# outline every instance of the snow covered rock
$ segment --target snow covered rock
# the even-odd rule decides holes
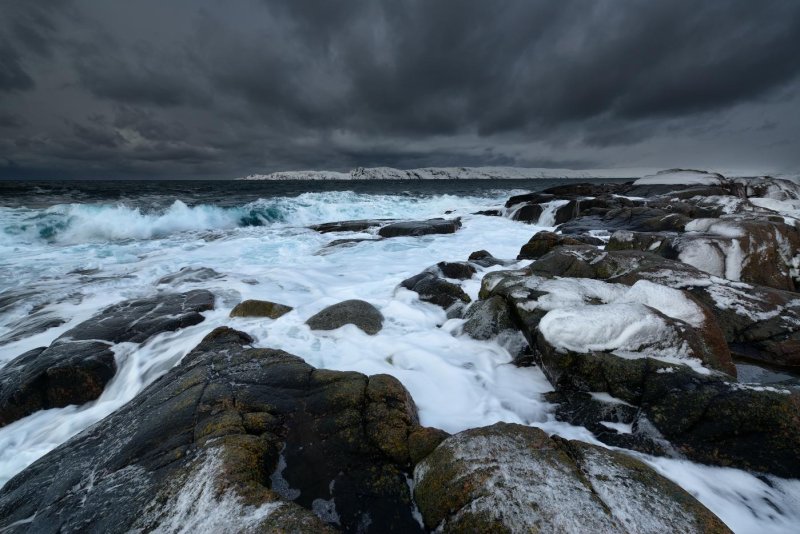
[[[414,494],[427,529],[445,532],[552,532],[573,533],[594,532],[617,533],[704,532],[730,532],[724,524],[690,495],[639,461],[624,454],[579,442],[548,437],[542,430],[515,424],[498,423],[491,426],[465,431],[447,438],[414,471]]]
[[[607,250],[644,250],[657,253],[667,258],[679,260],[712,275],[734,281],[740,281],[792,291],[796,291],[798,274],[796,265],[800,256],[800,232],[796,227],[779,222],[761,219],[732,217],[717,219],[696,219],[687,224],[683,234],[643,233],[624,231],[616,232],[609,242]]]
[[[608,442],[653,452],[663,437],[680,453],[701,462],[742,467],[787,476],[800,475],[800,392],[744,385],[733,380],[736,373],[725,338],[716,318],[716,310],[677,283],[692,284],[692,276],[707,280],[712,278],[685,264],[640,252],[604,252],[590,246],[559,247],[521,271],[495,271],[484,276],[480,298],[504,297],[534,352],[535,359],[558,392],[605,393],[638,409],[636,420],[623,422],[634,435],[642,429],[649,439],[613,439]]]

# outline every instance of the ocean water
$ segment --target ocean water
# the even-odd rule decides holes
[[[453,432],[503,421],[533,425],[565,437],[599,444],[588,430],[555,421],[552,407],[541,396],[552,389],[538,368],[516,368],[506,350],[491,341],[475,341],[460,333],[462,320],[447,319],[442,309],[420,301],[414,293],[398,287],[399,282],[440,261],[465,260],[471,252],[485,248],[499,258],[515,258],[521,246],[540,228],[503,218],[472,215],[476,211],[502,207],[508,196],[564,182],[544,180],[388,182],[0,182],[0,338],[8,335],[32,312],[64,319],[62,326],[0,345],[0,367],[26,350],[46,344],[104,307],[126,299],[201,288],[214,292],[217,305],[198,326],[159,335],[142,345],[124,343],[114,346],[119,371],[100,398],[88,405],[41,411],[0,429],[0,485],[47,452],[114,411],[174,365],[212,329],[222,324],[246,331],[256,339],[256,345],[287,350],[317,367],[394,375],[408,388],[419,408],[421,422]],[[639,456],[693,494],[738,532],[796,532],[800,521],[800,481],[757,476],[739,470],[702,466],[688,461]],[[456,234],[397,238],[325,250],[332,239],[370,237],[370,233],[319,234],[307,228],[310,224],[358,218],[416,219],[460,216],[464,225]],[[351,325],[331,332],[312,332],[303,322],[324,307],[351,298],[365,299],[378,307],[387,320],[377,336],[368,336]],[[228,318],[234,304],[249,298],[270,300],[294,306],[293,311],[277,320]],[[185,268],[213,268],[220,276],[205,281],[156,285],[160,278]],[[481,276],[495,267],[464,283],[465,291],[476,299]]]

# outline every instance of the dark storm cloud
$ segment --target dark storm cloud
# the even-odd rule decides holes
[[[225,177],[283,169],[387,165],[405,167],[432,165],[617,166],[670,166],[691,162],[714,166],[800,167],[798,96],[800,59],[800,3],[790,0],[664,1],[374,1],[274,0],[139,2],[88,0],[0,1],[0,148],[14,165],[0,166],[0,176],[206,176]]]

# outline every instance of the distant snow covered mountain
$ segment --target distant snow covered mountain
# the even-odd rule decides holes
[[[432,167],[404,170],[387,167],[364,168],[360,167],[347,172],[321,171],[286,171],[267,174],[255,174],[240,179],[247,180],[424,180],[489,179],[532,179],[545,178],[549,179],[566,178],[584,179],[589,178],[636,178],[655,173],[657,169],[648,168],[598,169],[577,170],[569,169],[501,167]]]

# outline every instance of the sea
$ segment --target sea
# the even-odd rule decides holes
[[[554,420],[553,407],[542,396],[553,389],[537,367],[518,368],[510,363],[511,355],[494,341],[476,341],[461,333],[462,319],[448,319],[442,309],[419,300],[417,294],[397,286],[401,281],[441,261],[464,261],[473,251],[486,250],[498,258],[513,259],[535,232],[552,227],[530,225],[504,217],[477,215],[478,210],[501,210],[509,196],[565,183],[556,179],[512,180],[250,181],[0,181],[0,369],[20,353],[49,344],[62,333],[115,302],[167,292],[206,289],[215,294],[216,306],[200,324],[156,336],[142,345],[121,342],[113,347],[119,371],[98,400],[84,405],[40,411],[0,429],[0,485],[51,450],[119,408],[181,360],[213,328],[226,325],[253,335],[256,346],[287,350],[319,368],[393,374],[407,387],[418,407],[421,423],[453,433],[502,421],[532,425],[563,437],[603,445],[586,429]],[[738,533],[794,532],[800,521],[800,481],[754,475],[740,470],[699,465],[680,458],[659,458],[633,453],[661,473],[689,491]],[[364,231],[321,235],[308,226],[331,221],[380,218],[417,220],[437,217],[460,217],[463,225],[457,233],[359,242],[345,247],[326,247],[333,239],[373,237]],[[330,332],[310,331],[304,320],[327,306],[348,299],[363,299],[375,305],[386,318],[382,332],[372,337],[349,325]],[[276,320],[229,318],[230,309],[244,299],[264,299],[292,306],[294,311]],[[22,338],[14,334],[33,312],[62,324]],[[166,284],[157,281],[186,268],[213,268],[214,276]],[[513,266],[484,269],[462,287],[475,300],[483,273]]]

